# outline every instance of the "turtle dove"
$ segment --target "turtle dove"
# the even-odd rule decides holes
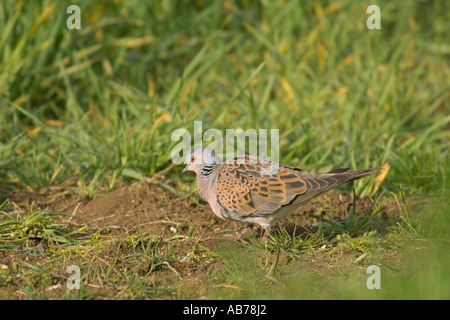
[[[197,189],[199,193],[209,204],[216,215],[225,220],[231,219],[249,224],[235,239],[242,240],[242,234],[246,233],[255,223],[266,229],[262,240],[265,241],[273,223],[295,212],[297,208],[311,199],[320,195],[344,183],[372,175],[380,171],[380,167],[355,171],[349,168],[341,168],[325,173],[310,172],[300,169],[279,164],[254,156],[243,156],[230,159],[222,163],[220,159],[212,149],[203,146],[199,146],[192,149],[185,159],[187,164],[182,173],[193,170],[197,176]]]

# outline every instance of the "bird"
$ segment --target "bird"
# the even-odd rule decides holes
[[[256,223],[265,230],[262,240],[265,243],[274,223],[294,213],[298,207],[334,188],[344,183],[373,175],[380,172],[381,168],[372,168],[354,171],[350,168],[339,168],[326,173],[312,172],[276,163],[264,158],[248,155],[231,158],[223,162],[214,150],[206,146],[195,146],[186,156],[186,165],[182,172],[192,171],[196,173],[197,179],[197,190],[201,197],[206,200],[215,214],[221,219],[238,221],[248,224],[234,239],[244,241],[243,237]]]

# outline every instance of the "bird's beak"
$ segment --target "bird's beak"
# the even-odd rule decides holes
[[[184,174],[187,170],[187,166],[182,170],[181,174]]]

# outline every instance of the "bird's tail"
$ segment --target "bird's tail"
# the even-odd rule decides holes
[[[336,174],[342,173],[346,175],[343,175],[345,182],[351,181],[370,176],[379,173],[382,169],[382,167],[375,167],[377,168],[372,168],[354,171],[351,170],[353,169],[347,168],[342,168],[334,170],[328,173],[338,173]]]
[[[294,202],[304,202],[314,197],[316,197],[326,192],[331,189],[336,187],[344,183],[366,177],[379,173],[383,169],[380,167],[373,168],[354,171],[350,168],[342,168],[336,169],[327,173],[323,173],[305,172],[302,175],[302,180],[306,183],[308,187],[306,192],[300,195],[295,198]]]

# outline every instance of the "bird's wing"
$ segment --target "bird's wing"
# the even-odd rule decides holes
[[[307,191],[307,185],[300,175],[303,170],[286,167],[260,158],[246,156],[233,159],[219,165],[216,192],[217,198],[220,204],[227,210],[238,214],[245,215],[260,216],[272,213],[279,209],[280,207],[289,203],[297,196],[303,194]]]
[[[229,160],[218,166],[218,176],[216,190],[217,200],[227,210],[241,215],[262,216],[273,213],[283,206],[307,201],[322,194],[327,191],[346,182],[372,175],[379,172],[380,168],[353,171],[349,168],[340,168],[327,173],[316,173],[281,165],[256,157],[243,156]]]

